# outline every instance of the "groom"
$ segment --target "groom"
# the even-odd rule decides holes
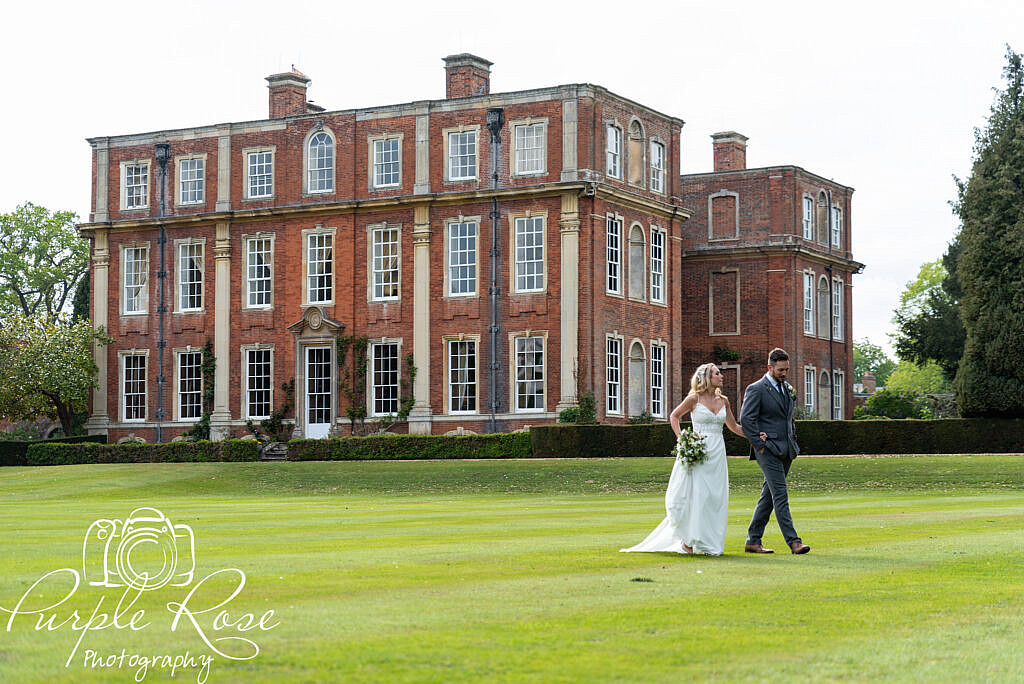
[[[778,347],[769,353],[767,372],[764,377],[748,386],[745,391],[740,418],[741,428],[751,444],[750,460],[756,460],[764,476],[761,494],[748,529],[745,552],[766,554],[775,552],[762,546],[762,536],[773,509],[779,526],[793,554],[806,554],[811,548],[804,544],[796,532],[790,514],[786,478],[793,461],[800,452],[796,439],[794,421],[794,401],[789,392],[790,386],[785,382],[790,366],[788,354]]]

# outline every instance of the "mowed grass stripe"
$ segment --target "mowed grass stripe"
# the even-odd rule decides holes
[[[423,463],[409,463],[403,490],[393,495],[397,471],[374,464],[327,464],[312,480],[335,486],[340,472],[363,477],[362,486],[326,496],[296,482],[309,467],[280,474],[283,481],[254,496],[251,479],[232,464],[183,464],[170,471],[164,466],[92,466],[37,470],[20,478],[11,497],[0,479],[0,525],[9,532],[0,548],[0,605],[42,572],[76,561],[85,527],[98,516],[123,518],[135,505],[154,505],[196,529],[201,574],[220,567],[244,567],[249,579],[239,610],[277,609],[283,626],[259,637],[263,654],[252,663],[215,663],[211,682],[340,681],[677,681],[681,678],[934,681],[1013,678],[1021,670],[1017,629],[1024,618],[1020,531],[1024,525],[1024,486],[1000,482],[1002,464],[992,459],[989,474],[963,459],[967,484],[878,491],[864,485],[878,476],[873,463],[902,459],[848,459],[843,487],[832,492],[833,476],[807,468],[811,483],[793,493],[794,513],[801,532],[814,549],[809,556],[756,557],[739,552],[757,489],[734,484],[725,558],[618,553],[618,548],[638,542],[662,517],[666,459],[656,459],[662,481],[657,489],[633,495],[592,482],[581,492],[563,492],[565,464],[537,494],[481,493],[508,471],[491,469],[492,484],[477,482],[468,493],[439,489],[436,480],[413,487]],[[23,629],[0,635],[0,681],[130,681],[130,673],[62,669],[72,635],[41,636]],[[100,631],[86,640],[95,649],[177,652],[200,646],[193,634],[141,633],[132,636]],[[116,472],[107,496],[73,497],[78,471],[88,480]],[[487,474],[473,466],[472,478],[444,463],[446,477],[464,481]],[[155,615],[165,610],[160,596],[142,602]],[[208,493],[182,493],[198,477]],[[773,523],[768,536],[780,551],[784,548]],[[545,465],[531,462],[530,478],[538,478]],[[577,461],[583,471],[595,461]],[[577,476],[593,480],[593,469]]]

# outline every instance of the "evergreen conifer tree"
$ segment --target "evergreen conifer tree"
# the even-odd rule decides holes
[[[1024,416],[1024,68],[1021,55],[1007,47],[1007,64],[1004,70],[1005,90],[998,92],[985,128],[975,131],[975,157],[970,177],[964,182],[958,180],[958,199],[954,206],[963,224],[959,237],[961,250],[956,276],[962,289],[961,314],[966,332],[964,352],[954,383],[957,400],[964,416]]]

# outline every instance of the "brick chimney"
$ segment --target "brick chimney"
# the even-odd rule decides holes
[[[490,90],[490,67],[494,63],[468,53],[463,53],[443,58],[445,63],[446,77],[446,99],[457,98],[489,94]]]
[[[296,71],[276,74],[267,77],[269,93],[269,118],[274,119],[307,113],[307,103],[306,98],[308,85],[311,79]]]
[[[875,377],[871,371],[863,373],[862,380],[863,392],[867,394],[871,394],[875,392],[877,387]]]
[[[748,138],[734,131],[712,133],[714,157],[714,172],[724,171],[744,170],[746,166],[746,145]]]

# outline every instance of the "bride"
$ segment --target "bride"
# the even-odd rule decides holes
[[[627,552],[673,552],[689,554],[719,555],[723,553],[728,511],[728,474],[725,445],[722,429],[723,424],[736,434],[743,436],[742,430],[736,422],[728,400],[722,393],[723,375],[714,364],[707,363],[698,367],[691,380],[691,391],[670,415],[670,423],[677,437],[681,431],[679,421],[681,416],[690,411],[693,431],[704,436],[708,457],[705,462],[689,466],[678,458],[674,463],[666,495],[666,518],[641,544],[620,551]]]

